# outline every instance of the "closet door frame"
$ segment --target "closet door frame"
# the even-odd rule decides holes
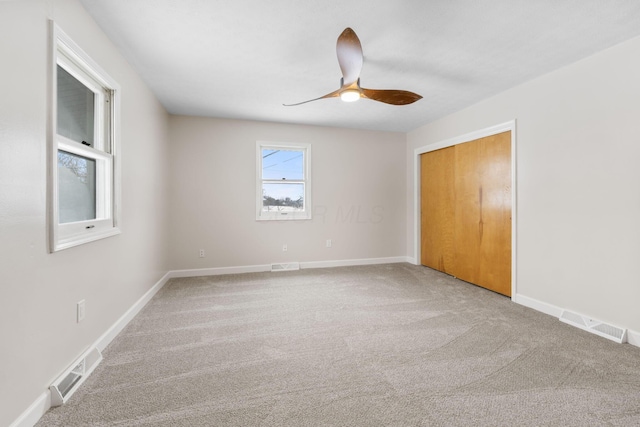
[[[511,299],[515,302],[517,294],[517,267],[516,263],[517,239],[517,185],[516,161],[517,157],[516,144],[516,119],[510,121],[486,128],[445,140],[419,147],[414,150],[414,253],[415,257],[413,261],[414,265],[421,265],[421,165],[420,156],[425,153],[433,151],[509,131],[511,131],[511,216]]]

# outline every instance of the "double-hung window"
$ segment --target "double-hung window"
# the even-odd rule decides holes
[[[117,226],[119,188],[116,128],[118,124],[118,85],[67,36],[51,22],[52,57],[51,72],[51,97],[49,129],[50,134],[49,193],[49,214],[50,248],[53,252],[120,233]]]
[[[257,142],[257,220],[278,220],[311,219],[311,201],[310,160],[311,148],[309,144],[280,143]]]

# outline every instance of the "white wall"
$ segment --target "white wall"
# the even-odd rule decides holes
[[[170,120],[171,162],[171,264],[173,269],[189,269],[260,265],[278,262],[343,260],[405,256],[406,203],[405,190],[405,135],[401,133],[377,132],[232,120],[172,116]],[[298,221],[255,221],[256,175],[256,140],[312,143],[312,193],[314,209],[313,219]],[[206,249],[206,258],[198,258],[198,249]],[[326,239],[332,239],[332,248],[325,248]],[[282,252],[282,244],[288,244],[288,252]]]
[[[21,0],[0,2],[0,95],[0,421],[0,425],[8,425],[49,387],[50,382],[90,345],[96,341],[126,310],[168,271],[166,198],[164,192],[167,178],[168,148],[167,129],[168,115],[76,0]],[[47,253],[46,214],[46,153],[48,18],[54,18],[62,29],[70,36],[122,86],[122,235],[52,254]],[[86,299],[86,320],[76,324],[76,301]]]
[[[640,221],[640,77],[640,37],[515,88],[490,99],[409,133],[407,150],[408,186],[407,253],[412,254],[414,234],[413,177],[413,153],[416,148],[515,119],[517,123],[517,290],[518,294],[640,332]]]

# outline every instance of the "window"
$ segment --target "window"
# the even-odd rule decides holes
[[[119,181],[117,149],[118,104],[119,86],[70,39],[51,22],[52,57],[51,78],[51,97],[49,131],[50,153],[48,190],[49,194],[49,212],[50,250],[53,252],[120,233],[117,224],[119,205]]]
[[[284,220],[311,219],[310,158],[310,144],[293,144],[257,142],[257,220]]]

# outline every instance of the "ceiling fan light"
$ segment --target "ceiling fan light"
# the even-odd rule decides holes
[[[352,102],[356,101],[361,98],[360,97],[360,92],[357,90],[353,89],[349,89],[344,91],[340,93],[340,97],[342,101],[347,102]]]

